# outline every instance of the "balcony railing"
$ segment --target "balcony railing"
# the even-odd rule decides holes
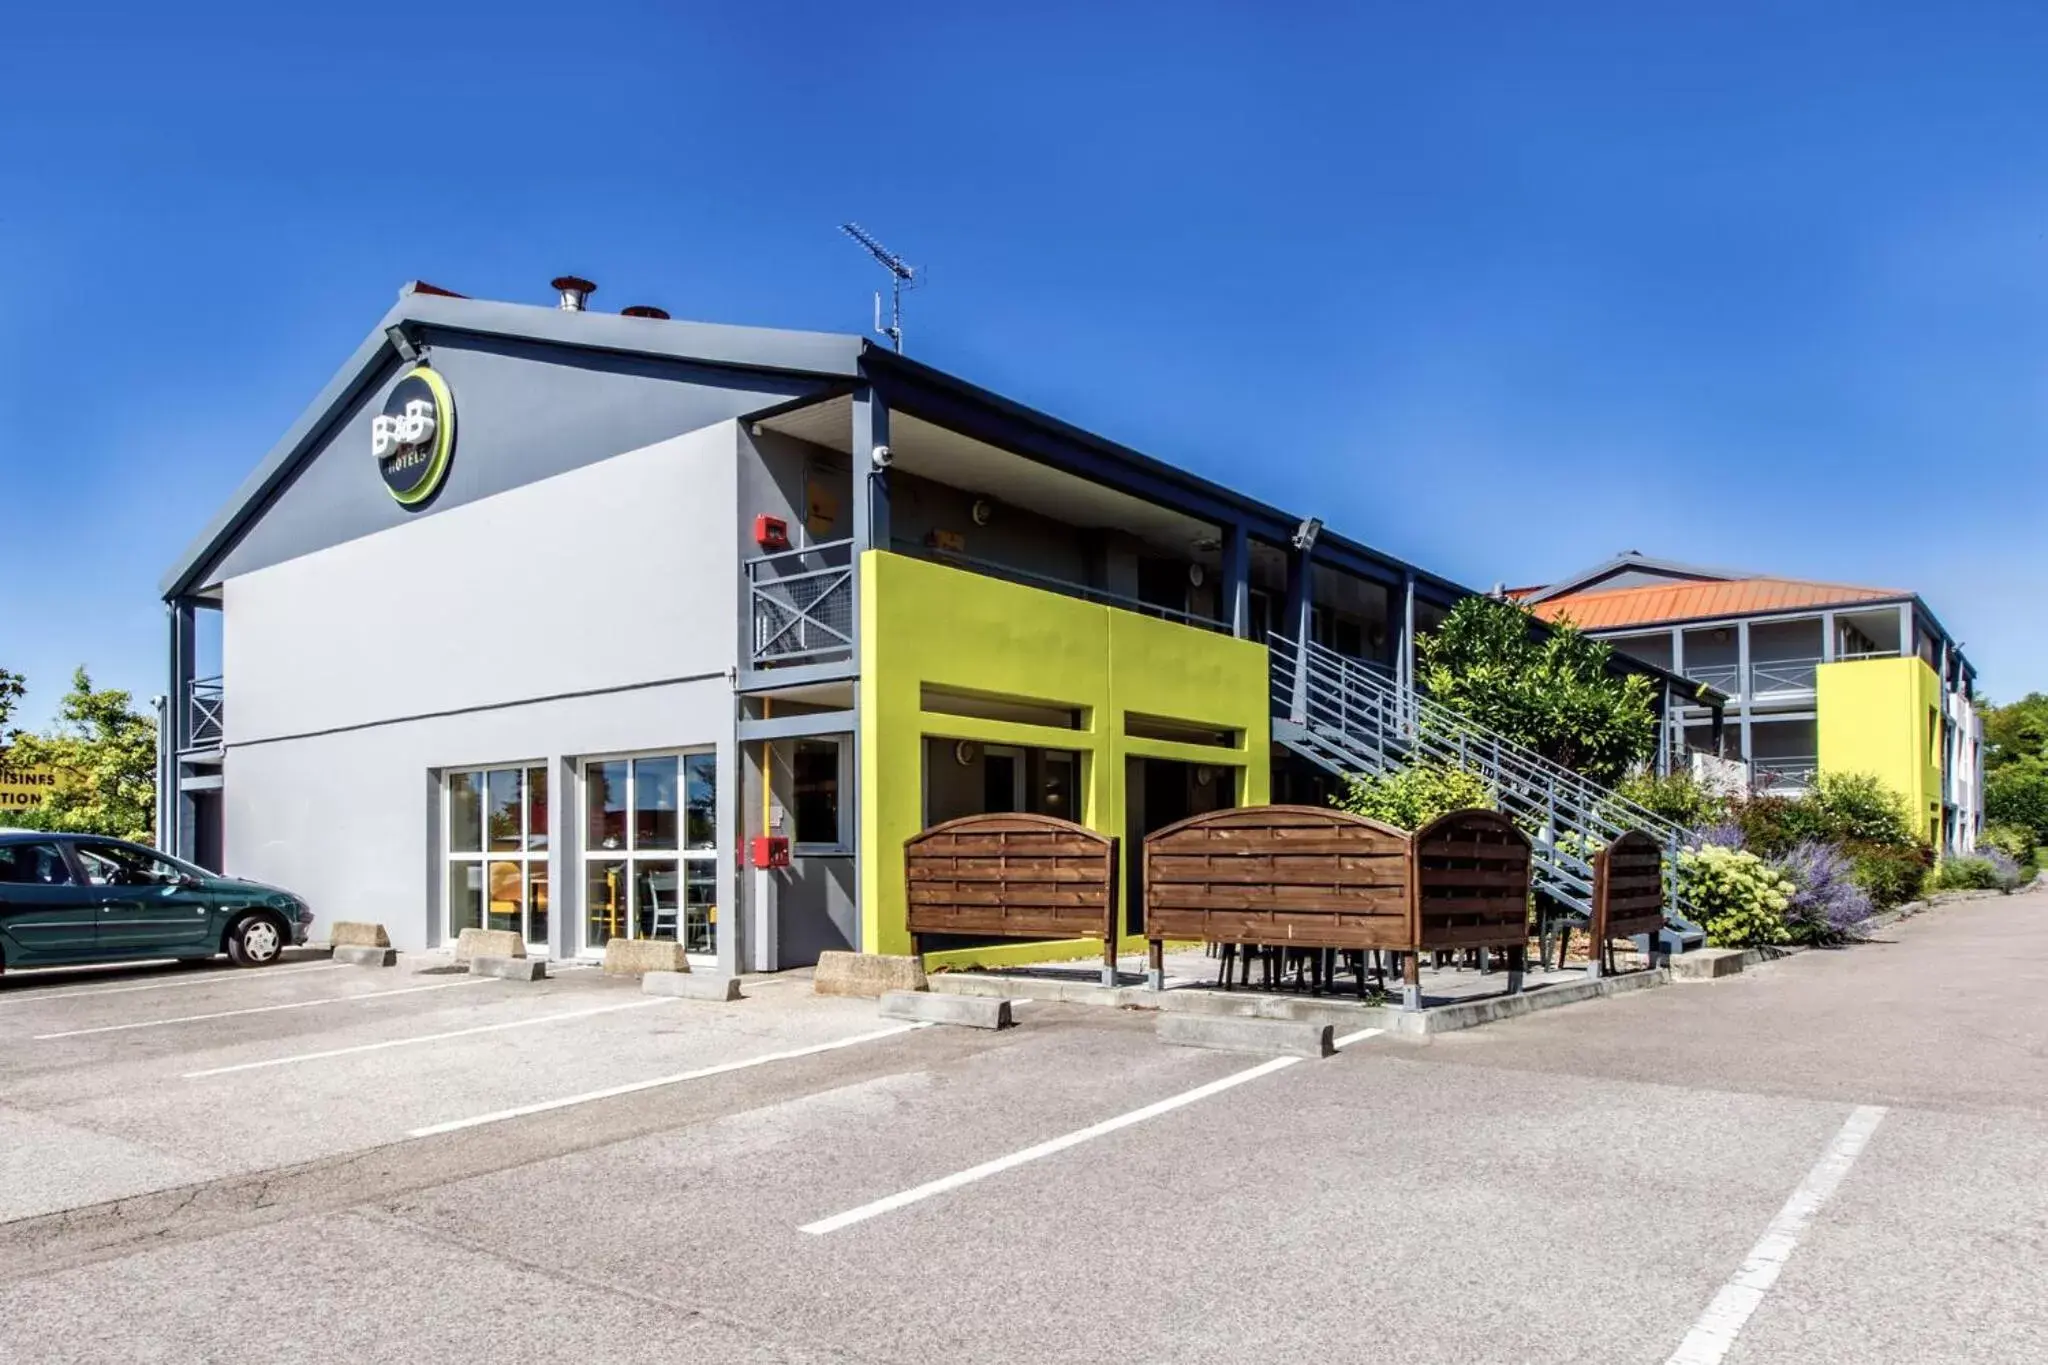
[[[1817,757],[1812,755],[1752,759],[1752,789],[1760,794],[1777,795],[1800,795],[1812,790],[1819,771]]]
[[[187,693],[186,744],[188,748],[218,747],[224,737],[224,697],[222,676],[218,676],[191,680]]]
[[[853,543],[850,539],[750,558],[745,563],[752,630],[748,658],[754,667],[781,664],[821,663],[851,658],[853,651]]]
[[[897,540],[893,547],[899,553],[1087,601],[1119,608],[1199,628],[1229,633],[1229,623],[1211,617],[1149,602],[1080,583],[958,553],[939,550],[915,541]]]
[[[1732,697],[1761,695],[1784,692],[1813,691],[1816,685],[1816,670],[1822,661],[1815,658],[1753,662],[1749,669],[1749,687],[1742,687],[1742,671],[1739,665],[1688,665],[1685,671],[1687,677]]]

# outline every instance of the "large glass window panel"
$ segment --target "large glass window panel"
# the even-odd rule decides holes
[[[630,892],[626,863],[622,861],[605,860],[587,862],[585,876],[586,944],[599,949],[613,937],[628,937],[628,900]]]
[[[696,754],[685,758],[688,848],[709,849],[717,847],[716,811],[716,758],[714,754]]]
[[[481,800],[476,773],[458,772],[450,775],[448,781],[449,849],[454,852],[481,852]]]
[[[526,770],[527,805],[528,809],[526,847],[530,850],[546,850],[549,846],[548,834],[549,820],[548,791],[548,769],[544,766],[534,766]]]
[[[634,812],[635,817],[633,849],[638,850],[672,850],[677,848],[679,835],[678,759],[668,756],[633,760]]]
[[[451,941],[465,928],[483,928],[484,865],[475,861],[451,861],[448,866],[448,916]]]
[[[628,764],[622,760],[587,765],[586,773],[588,849],[592,851],[625,849],[627,845]]]
[[[549,936],[549,884],[547,864],[543,861],[526,863],[528,929],[527,942],[546,944]]]
[[[674,940],[679,937],[682,917],[681,894],[677,861],[672,859],[647,859],[634,863],[635,883],[635,937]]]
[[[685,910],[684,943],[686,952],[709,954],[715,951],[715,890],[718,861],[714,859],[696,859],[685,862]]]
[[[493,861],[488,864],[487,876],[489,897],[487,908],[489,930],[522,930],[523,912],[524,876],[522,864],[514,861]]]
[[[485,832],[488,850],[495,852],[520,850],[523,841],[522,798],[522,772],[518,769],[496,769],[485,773],[486,817]]]
[[[794,803],[794,841],[799,844],[837,845],[840,841],[839,742],[834,740],[799,739],[795,744],[792,756],[792,780]],[[693,802],[691,812],[694,847],[696,809]]]

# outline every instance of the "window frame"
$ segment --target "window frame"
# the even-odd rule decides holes
[[[601,957],[607,944],[591,941],[590,865],[617,862],[625,865],[626,899],[619,916],[623,932],[615,936],[631,941],[677,941],[692,961],[708,964],[716,960],[719,907],[723,898],[719,890],[718,786],[721,778],[716,747],[709,744],[585,755],[576,759],[576,953],[584,957]],[[638,848],[638,762],[673,758],[677,765],[676,846],[646,849]],[[640,886],[633,867],[639,862],[672,862],[677,864],[676,939],[638,935]],[[593,847],[591,836],[592,769],[614,763],[626,766],[627,780],[623,798],[625,843],[617,848]],[[712,813],[710,843],[694,847],[690,845],[689,778],[691,759],[709,761],[711,773]],[[709,867],[711,896],[703,927],[711,946],[700,950],[690,946],[690,862]]]
[[[852,767],[853,745],[848,735],[803,735],[791,741],[789,824],[792,856],[827,856],[850,855],[855,852],[852,830]],[[830,841],[800,841],[796,838],[798,811],[795,760],[796,746],[805,743],[828,743],[836,747],[837,785],[835,796],[835,838]]]
[[[452,870],[459,865],[477,865],[483,885],[479,927],[490,928],[490,865],[497,863],[518,864],[521,893],[519,933],[530,952],[538,947],[540,957],[550,954],[559,900],[554,884],[550,831],[533,829],[533,786],[529,775],[537,769],[547,776],[550,806],[555,798],[553,776],[545,758],[479,764],[455,765],[440,770],[440,845],[438,862],[444,941],[452,946],[459,938],[460,928],[454,924],[455,901],[450,889]],[[489,774],[509,771],[519,774],[520,846],[514,850],[492,850],[489,835]],[[476,780],[478,847],[474,850],[457,850],[453,844],[453,783],[464,775]],[[535,907],[531,904],[535,864],[539,866],[548,895],[547,922],[541,938],[530,937]]]
[[[79,887],[89,885],[80,877],[80,869],[74,865],[75,860],[65,845],[65,841],[55,838],[43,839],[28,839],[13,841],[5,845],[6,850],[26,852],[45,848],[54,858],[55,864],[63,873],[63,880],[59,882],[15,881],[0,882],[1,887]]]

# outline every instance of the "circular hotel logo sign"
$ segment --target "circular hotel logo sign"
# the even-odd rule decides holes
[[[444,479],[454,445],[456,424],[453,397],[443,377],[422,363],[403,376],[391,391],[372,426],[372,448],[381,475],[395,501],[409,507],[430,499]]]

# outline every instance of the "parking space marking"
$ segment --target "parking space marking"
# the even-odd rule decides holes
[[[17,985],[0,994],[0,1006],[54,1000],[239,982],[269,980],[288,975],[339,970],[348,964],[316,963],[298,967],[277,967],[251,972],[218,970],[175,980],[121,986],[43,991],[31,985]]]
[[[612,1087],[414,1129],[407,1136],[419,1138],[475,1127],[738,1071],[775,1062],[796,1059],[875,1041],[932,1026],[926,1022],[909,1022],[850,1037]]]
[[[1734,1276],[1719,1291],[1665,1365],[1718,1365],[1772,1286],[1816,1214],[1845,1177],[1888,1111],[1882,1106],[1860,1106],[1850,1115],[1820,1158],[1778,1212]]]
[[[458,981],[337,997],[329,997],[164,1019],[129,1022],[32,1036],[32,1040],[41,1041],[165,1026],[312,1007],[321,1005],[368,1000],[483,984],[485,978],[468,978]]]
[[[673,998],[654,997],[590,1008],[563,1012],[430,1034],[273,1058],[183,1073],[182,1079],[197,1079],[240,1072],[328,1059],[590,1017],[622,1011],[675,1003]]]
[[[1118,1116],[847,1211],[799,1227],[800,1232],[821,1236],[973,1183],[1157,1117],[1285,1069],[1306,1059],[1299,1057],[1278,1057]],[[1382,1034],[1383,1029],[1369,1028],[1333,1041],[1333,1047],[1340,1048]]]

